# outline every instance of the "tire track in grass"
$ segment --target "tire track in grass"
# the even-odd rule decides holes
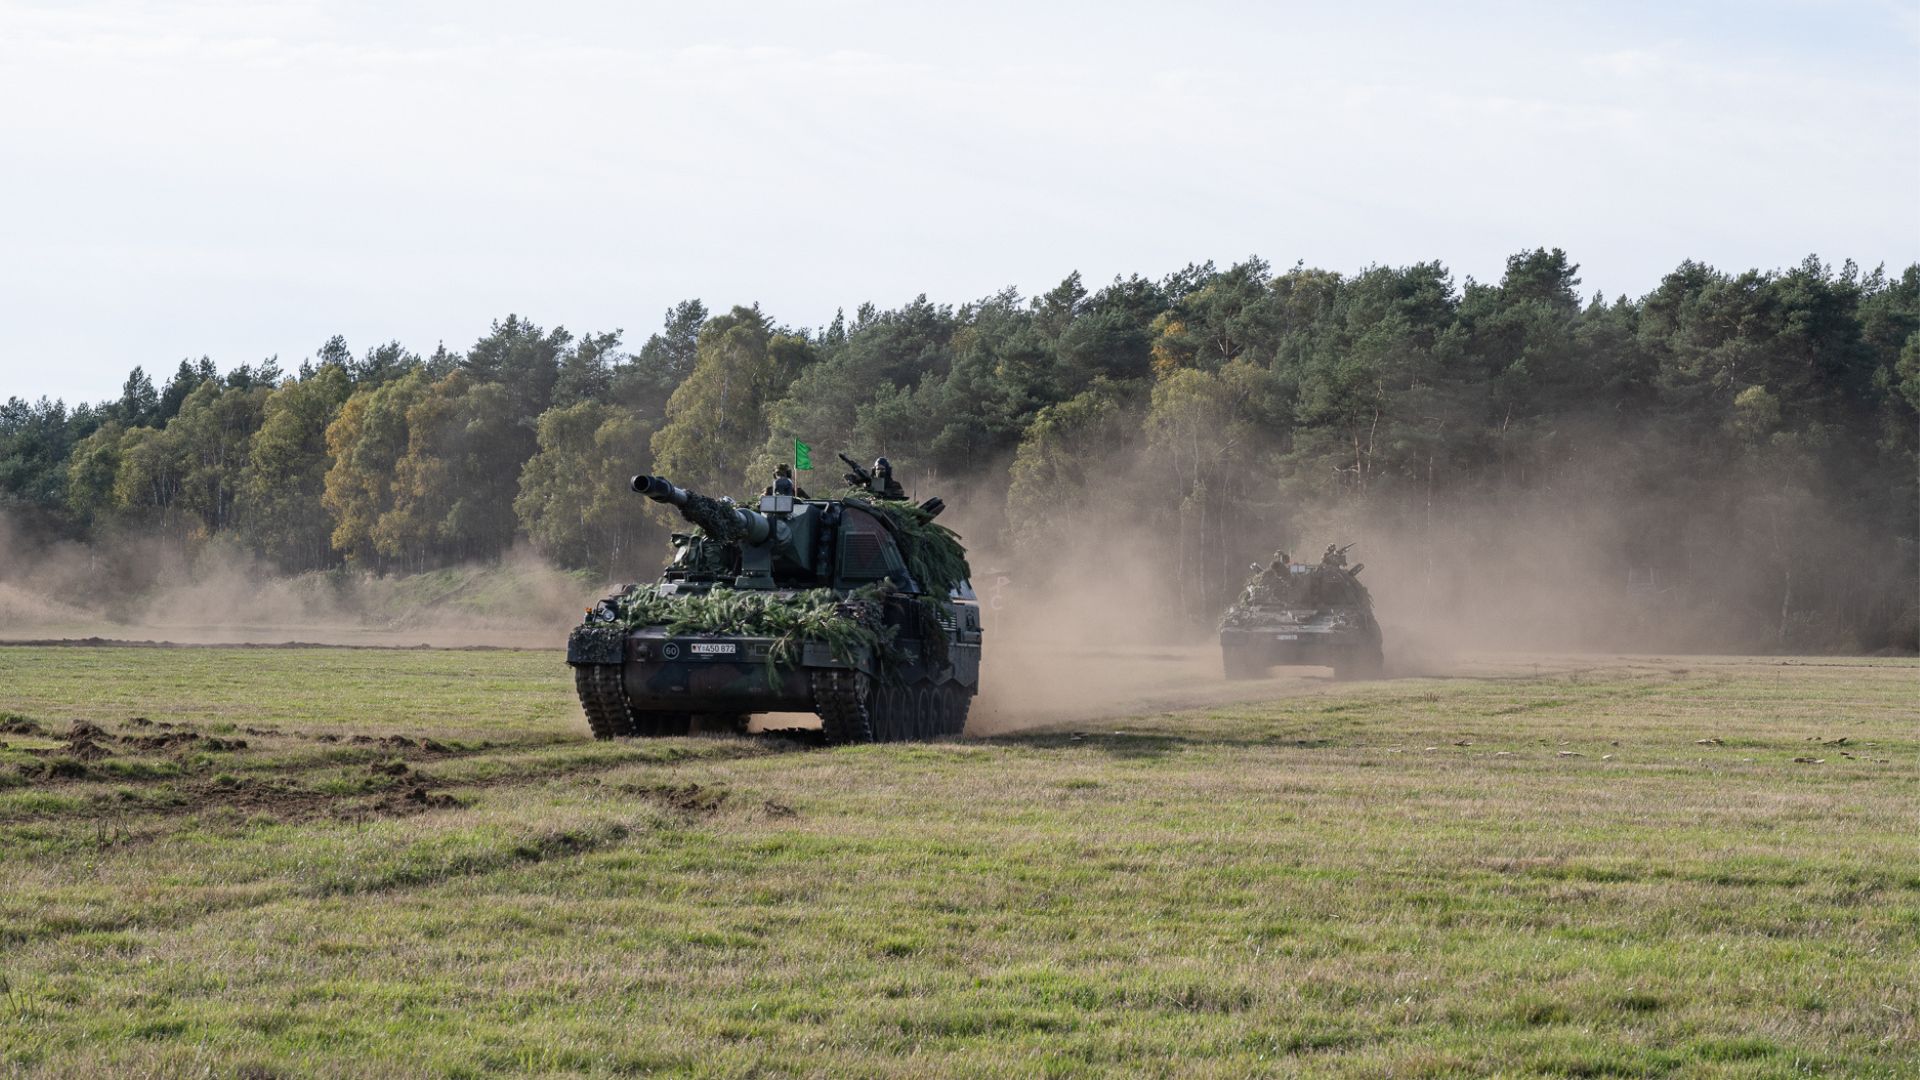
[[[186,886],[173,903],[148,903],[95,912],[20,912],[0,920],[0,947],[14,947],[56,941],[76,935],[133,931],[161,933],[180,931],[225,914],[291,900],[381,895],[432,887],[461,878],[479,876],[516,866],[583,857],[617,846],[634,837],[701,827],[729,800],[725,789],[696,784],[625,786],[621,792],[657,809],[657,815],[635,818],[601,818],[562,828],[522,829],[504,832],[486,825],[435,832],[414,842],[398,845],[369,860],[344,859],[314,880],[306,883],[284,876]]]
[[[0,827],[51,821],[120,823],[133,816],[177,817],[204,811],[232,810],[271,820],[302,821],[333,817],[397,816],[436,806],[434,800],[415,793],[457,788],[489,788],[536,783],[557,777],[603,772],[632,765],[731,760],[796,750],[803,745],[773,736],[744,740],[665,740],[606,747],[582,740],[490,744],[478,747],[452,747],[427,739],[392,736],[336,748],[306,759],[246,762],[247,748],[231,751],[232,757],[187,773],[179,759],[118,758],[118,768],[131,771],[115,774],[98,763],[79,762],[28,781],[17,800],[28,805],[8,807],[6,790],[0,787]],[[324,774],[363,766],[371,775],[350,789],[326,790]],[[419,771],[424,762],[470,768],[472,776]],[[63,789],[69,797],[58,802],[38,797],[51,789]],[[71,805],[76,796],[89,800],[83,807]],[[93,784],[113,786],[77,791]]]

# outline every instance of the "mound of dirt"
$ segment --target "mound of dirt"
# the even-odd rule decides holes
[[[50,781],[55,780],[79,780],[87,778],[90,774],[88,767],[80,761],[64,756],[51,758],[20,766],[19,771],[21,776],[30,780]]]
[[[130,736],[121,738],[123,747],[150,752],[162,752],[189,747],[209,752],[227,752],[246,749],[249,743],[243,739],[228,739],[206,736],[190,730],[178,730],[152,736]]]
[[[65,737],[64,755],[78,761],[92,761],[112,756],[112,752],[97,740],[112,738],[103,729],[85,720],[74,722]]]
[[[171,732],[159,735],[127,737],[122,740],[124,746],[133,749],[145,751],[167,751],[188,743],[197,741],[201,738],[196,732]]]
[[[339,796],[302,788],[289,783],[223,777],[182,785],[183,807],[193,812],[221,809],[252,817],[265,817],[283,821],[302,821],[323,817],[339,800]]]
[[[374,803],[371,808],[374,813],[389,816],[398,816],[430,810],[456,808],[460,806],[459,801],[450,795],[434,792],[423,786],[416,785],[403,792],[386,796]]]
[[[618,790],[628,794],[640,796],[656,803],[664,808],[691,816],[704,816],[717,813],[730,797],[727,789],[690,782],[684,785],[662,784],[651,785],[631,784],[620,785]]]

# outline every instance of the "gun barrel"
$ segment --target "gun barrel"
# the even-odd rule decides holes
[[[749,543],[760,543],[773,532],[772,523],[763,515],[724,501],[698,495],[662,477],[643,474],[632,477],[631,484],[633,490],[655,501],[676,507],[684,518],[717,540],[728,541],[744,540]]]
[[[690,497],[686,489],[681,488],[662,477],[640,474],[633,477],[631,481],[632,490],[655,501],[684,508],[688,503]]]

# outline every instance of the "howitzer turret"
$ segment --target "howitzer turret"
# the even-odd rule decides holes
[[[697,526],[710,540],[735,551],[738,572],[731,583],[737,588],[773,589],[781,570],[811,571],[815,561],[816,536],[822,515],[809,503],[786,494],[763,497],[760,512],[682,488],[661,477],[642,474],[632,477],[632,489],[659,503],[676,507],[684,519]]]
[[[567,656],[588,721],[596,737],[659,736],[718,726],[743,731],[753,713],[810,711],[819,715],[827,742],[887,741],[960,734],[978,684],[982,633],[979,605],[968,583],[965,555],[954,533],[931,522],[944,506],[938,498],[908,504],[884,457],[864,473],[868,490],[833,498],[809,498],[778,476],[752,509],[645,474],[632,477],[631,490],[676,510],[699,530],[673,536],[675,556],[656,584],[630,586],[596,604],[569,637]]]

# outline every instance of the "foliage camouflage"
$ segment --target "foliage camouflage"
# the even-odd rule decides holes
[[[662,592],[657,585],[645,584],[630,587],[616,602],[619,621],[626,630],[663,625],[673,635],[693,634],[774,638],[769,662],[788,665],[798,659],[800,646],[809,640],[828,644],[838,659],[849,660],[863,647],[883,656],[895,629],[881,625],[880,614],[888,593],[881,585],[869,586],[843,598],[832,589],[816,589],[795,593],[717,588],[707,592]]]
[[[849,489],[839,497],[849,505],[863,509],[885,518],[897,538],[910,575],[927,594],[944,597],[972,576],[963,545],[956,533],[936,522],[928,512],[912,502],[875,498],[862,489]]]
[[[701,529],[710,537],[722,543],[737,543],[745,537],[746,530],[735,513],[732,505],[719,499],[694,492],[689,492],[686,505],[682,509],[683,516]]]
[[[842,595],[826,588],[790,593],[719,588],[706,592],[668,592],[653,584],[632,585],[613,599],[616,626],[622,631],[661,626],[674,635],[692,634],[773,638],[768,660],[771,669],[791,666],[799,660],[802,645],[810,641],[828,644],[836,658],[850,662],[862,648],[871,652],[882,671],[895,667],[901,658],[894,643],[899,628],[883,624],[884,607],[890,602],[906,603],[933,662],[945,664],[947,639],[940,620],[940,603],[928,597],[909,597],[895,591],[889,582],[882,581]]]

